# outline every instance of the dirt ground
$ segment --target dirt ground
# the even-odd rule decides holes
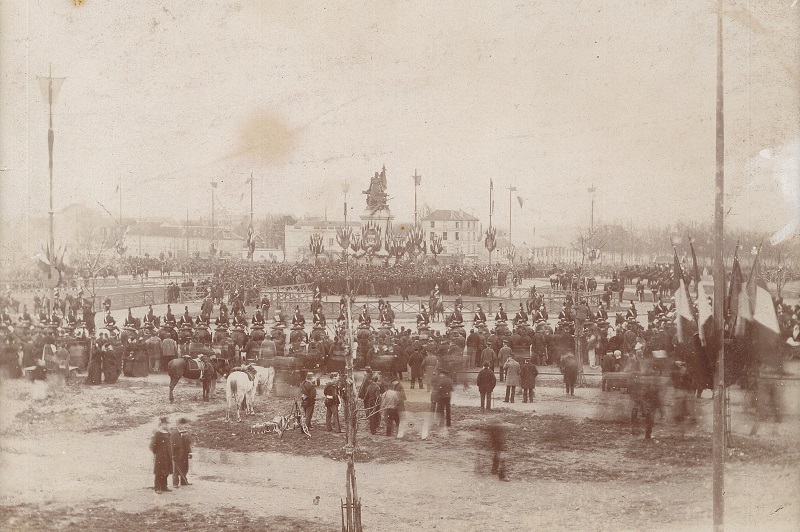
[[[167,402],[167,380],[162,374],[142,378],[124,378],[114,385],[2,382],[0,389],[0,530],[145,530],[152,529],[320,531],[341,530],[340,503],[345,494],[344,434],[325,432],[323,406],[316,408],[310,441],[294,429],[283,435],[252,435],[249,425],[291,411],[291,398],[257,397],[257,414],[240,423],[224,421],[224,390],[218,385],[210,403],[202,402],[200,388],[184,381],[176,388],[176,403]],[[631,434],[628,422],[630,398],[622,393],[580,387],[572,398],[557,387],[538,387],[535,404],[497,402],[491,414],[479,411],[476,387],[456,390],[450,430],[429,427],[427,390],[410,390],[406,382],[408,400],[401,438],[372,435],[361,425],[356,467],[365,530],[522,530],[567,528],[581,530],[709,530],[711,523],[711,398],[698,400],[699,425],[682,429],[667,419],[657,421],[653,442]],[[728,530],[796,530],[800,519],[800,462],[797,381],[788,381],[784,396],[784,421],[780,424],[765,422],[756,437],[748,436],[753,418],[742,410],[742,392],[731,390],[733,438],[726,465],[726,522]],[[152,456],[147,445],[159,416],[190,417],[195,446],[189,474],[192,485],[159,496],[152,491]],[[508,483],[488,474],[490,459],[483,428],[494,421],[506,429]]]

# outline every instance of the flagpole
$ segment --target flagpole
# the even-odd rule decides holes
[[[723,72],[723,35],[722,31],[723,1],[718,0],[717,13],[716,116],[716,155],[715,194],[714,287],[714,317],[717,339],[717,359],[715,379],[713,421],[713,527],[715,532],[722,532],[724,528],[724,454],[725,444],[724,421],[725,402],[724,383],[724,279],[723,246],[724,213],[723,209],[724,195],[724,127]]]

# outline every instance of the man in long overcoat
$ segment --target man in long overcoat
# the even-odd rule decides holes
[[[478,374],[476,383],[478,387],[481,397],[481,409],[491,410],[491,397],[497,381],[494,373],[490,367],[490,363],[487,361],[483,363],[483,369]]]
[[[178,426],[170,429],[170,439],[172,452],[173,468],[172,478],[174,487],[191,485],[187,478],[189,466],[189,460],[191,457],[191,438],[188,429],[188,420],[182,417],[178,422]]]
[[[520,384],[519,374],[520,368],[520,364],[515,360],[513,355],[509,355],[503,366],[505,372],[506,392],[504,402],[508,403],[509,402],[514,403],[516,387]]]
[[[172,473],[173,469],[170,436],[167,417],[161,417],[158,428],[151,438],[150,449],[154,456],[154,467],[153,472],[155,476],[155,482],[154,487],[157,494],[171,491],[167,485],[167,478]]]

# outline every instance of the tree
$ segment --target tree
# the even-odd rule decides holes
[[[437,261],[437,256],[443,252],[442,237],[438,235],[432,234],[431,238],[430,251],[434,257],[434,261]]]
[[[572,248],[580,253],[581,257],[581,261],[578,273],[579,278],[582,276],[587,258],[592,262],[598,257],[600,251],[605,247],[606,243],[605,237],[600,234],[599,228],[595,229],[580,229],[576,239],[572,244]]]
[[[127,228],[119,225],[103,226],[93,223],[82,223],[79,228],[76,239],[75,252],[71,261],[73,265],[84,279],[84,283],[91,283],[86,288],[90,290],[90,294],[93,302],[96,297],[96,280],[98,276],[111,268],[113,255],[123,249],[124,253],[124,237]]]

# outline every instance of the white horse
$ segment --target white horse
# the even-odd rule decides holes
[[[275,371],[273,367],[266,368],[258,366],[251,366],[255,369],[256,374],[253,380],[243,371],[234,371],[230,373],[226,380],[226,397],[227,401],[226,420],[229,420],[232,407],[235,403],[237,414],[237,422],[241,422],[241,411],[243,405],[247,416],[254,414],[254,410],[253,406],[256,392],[257,389],[264,389],[267,394],[272,390],[274,379]]]
[[[246,373],[239,371],[234,371],[228,375],[225,386],[226,390],[227,407],[226,412],[226,421],[229,420],[231,408],[235,403],[236,407],[237,422],[241,422],[241,408],[244,403],[245,413],[249,415],[251,408],[251,398],[255,387],[255,383]]]

